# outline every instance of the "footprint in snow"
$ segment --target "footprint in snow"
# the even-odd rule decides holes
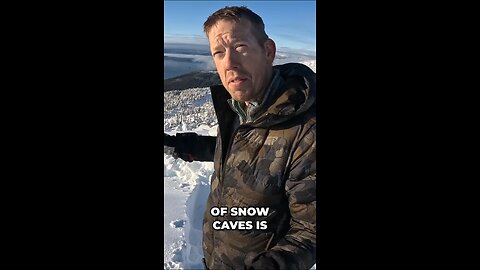
[[[185,224],[186,221],[184,220],[178,220],[170,222],[170,226],[174,228],[183,228]]]

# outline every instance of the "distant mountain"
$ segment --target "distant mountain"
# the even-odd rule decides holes
[[[193,88],[198,88],[207,87],[218,84],[221,84],[221,81],[216,71],[197,71],[199,72],[194,72],[183,75],[176,77],[164,80],[164,92],[174,90],[181,90]]]

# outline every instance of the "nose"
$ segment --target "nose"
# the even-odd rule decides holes
[[[225,68],[228,70],[230,70],[238,68],[239,63],[238,62],[238,57],[235,52],[229,51],[227,51],[225,56],[224,59]]]

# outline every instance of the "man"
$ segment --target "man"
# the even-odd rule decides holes
[[[209,41],[210,48],[222,85],[211,86],[212,98],[219,125],[217,137],[201,136],[194,133],[177,133],[175,137],[164,134],[165,146],[173,155],[187,161],[214,161],[214,172],[211,179],[211,188],[204,217],[203,236],[204,261],[206,269],[309,269],[315,264],[316,238],[316,84],[315,73],[303,64],[288,64],[272,67],[276,51],[276,45],[265,33],[263,19],[245,7],[225,7],[212,14],[203,25]],[[216,207],[238,208],[257,207],[269,208],[266,216],[237,216],[232,213],[214,216],[210,210]],[[227,221],[241,221],[266,222],[266,227],[247,229],[219,229],[219,225]]]

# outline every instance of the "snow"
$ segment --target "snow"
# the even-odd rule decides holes
[[[203,269],[202,232],[203,217],[206,203],[210,188],[210,178],[213,172],[213,162],[195,162],[188,163],[164,154],[164,269]],[[211,99],[209,88],[193,88],[181,91],[177,90],[164,92],[164,129],[165,133],[173,135],[178,132],[195,132],[202,135],[216,136],[218,126]],[[316,60],[301,62],[307,65],[315,71],[316,67]],[[317,269],[315,264],[312,269]]]
[[[202,260],[203,256],[202,247],[202,222],[205,205],[209,191],[209,178],[213,170],[213,162],[197,162],[187,163],[180,160],[174,160],[171,156],[164,155],[164,187],[165,191],[164,200],[164,236],[164,269],[202,269]]]
[[[308,60],[310,61],[307,61],[301,62],[306,65],[316,73],[316,60]]]

